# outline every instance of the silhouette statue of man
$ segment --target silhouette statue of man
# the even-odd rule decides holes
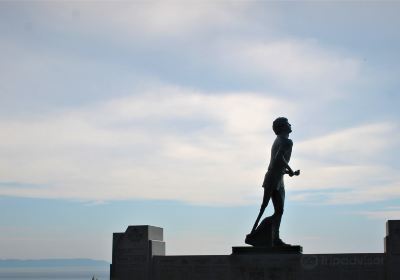
[[[273,130],[277,136],[271,148],[271,157],[267,172],[266,172],[262,187],[264,188],[264,193],[260,211],[250,234],[250,235],[254,233],[265,210],[271,199],[274,207],[274,213],[271,217],[275,228],[272,238],[273,246],[288,246],[280,239],[279,230],[284,208],[285,193],[283,175],[287,173],[290,177],[300,175],[300,170],[294,171],[292,169],[289,165],[293,143],[289,138],[289,134],[292,132],[291,125],[286,118],[280,117],[273,121]]]

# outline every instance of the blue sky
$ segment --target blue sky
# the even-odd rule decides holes
[[[399,104],[400,43],[398,2],[278,2],[244,1],[54,2],[0,2],[0,132],[0,258],[86,257],[110,260],[112,232],[123,231],[128,225],[147,224],[164,227],[168,254],[229,254],[232,246],[240,245],[255,219],[262,196],[261,182],[268,163],[270,146],[274,138],[270,123],[278,116],[287,116],[293,125],[294,150],[291,165],[303,171],[300,177],[286,179],[287,198],[281,236],[288,242],[303,245],[305,253],[328,252],[382,252],[385,220],[400,218],[400,182],[398,157],[400,135]]]

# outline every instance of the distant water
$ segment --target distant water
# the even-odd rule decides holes
[[[18,268],[0,268],[0,280],[22,280],[24,279],[29,280],[91,280],[93,276],[99,280],[109,280],[109,267],[101,267],[97,266],[93,267],[84,267],[80,266],[78,267],[56,267],[44,268],[40,267]]]

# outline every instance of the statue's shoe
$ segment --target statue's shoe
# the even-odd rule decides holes
[[[279,238],[278,238],[274,240],[273,245],[275,247],[291,247],[292,245],[285,243]]]
[[[255,246],[255,243],[254,232],[249,233],[251,234],[246,235],[245,242],[246,244],[250,245]]]

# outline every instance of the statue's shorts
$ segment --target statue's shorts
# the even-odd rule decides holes
[[[266,207],[268,205],[270,198],[272,201],[276,215],[282,215],[283,213],[285,196],[285,192],[283,179],[283,175],[276,175],[269,171],[265,175],[264,181],[262,186],[264,189],[264,193],[263,200],[262,204]]]

